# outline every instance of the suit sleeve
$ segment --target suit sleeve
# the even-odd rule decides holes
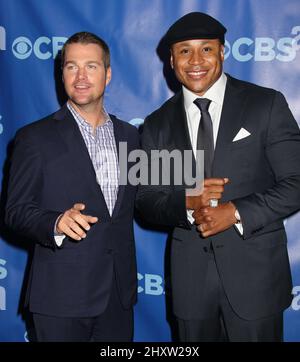
[[[281,93],[276,92],[274,97],[273,104],[268,122],[268,128],[264,152],[273,172],[274,184],[262,193],[254,193],[244,197],[232,200],[236,206],[240,214],[243,225],[245,239],[250,237],[268,225],[279,220],[282,220],[298,210],[300,206],[300,139],[299,128],[290,111],[286,101]]]
[[[21,130],[16,134],[15,143],[10,168],[7,198],[5,217],[6,224],[16,232],[45,246],[55,248],[54,233],[54,226],[57,218],[62,212],[42,209],[40,206],[42,202],[43,174],[43,163],[40,151],[35,138],[30,136],[30,132],[25,132]]]
[[[158,137],[151,125],[151,119],[146,117],[141,138],[142,149],[147,155],[148,165],[145,165],[141,160],[142,169],[148,169],[147,185],[139,185],[136,201],[136,207],[141,217],[151,224],[175,227],[178,226],[188,228],[190,228],[190,223],[188,222],[185,204],[185,192],[184,188],[176,188],[175,186],[163,185],[150,185],[151,175],[151,169],[150,165],[151,155],[151,150],[160,150],[157,141]]]

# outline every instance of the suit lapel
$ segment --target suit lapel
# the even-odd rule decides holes
[[[188,185],[189,188],[191,184],[191,176],[192,176],[195,177],[196,173],[196,160],[193,151],[189,131],[187,118],[184,106],[184,100],[182,90],[171,99],[175,106],[169,108],[168,120],[171,120],[170,125],[170,134],[172,142],[173,149],[181,151],[183,164],[182,175],[182,180],[184,185]],[[184,158],[184,151],[191,151],[192,160],[191,171],[188,167],[191,165],[184,162],[188,161]]]
[[[122,132],[122,124],[112,115],[110,115],[113,124],[115,141],[117,150],[118,160],[119,161],[120,160],[119,149],[119,143],[122,142],[127,142],[128,144],[128,140],[124,138],[124,132]],[[113,212],[112,217],[114,217],[118,214],[124,195],[125,189],[125,185],[119,185],[116,203],[115,204]],[[128,153],[127,155],[127,161],[128,159]]]
[[[217,139],[214,155],[213,170],[213,177],[226,177],[222,173],[224,164],[225,154],[235,136],[241,128],[243,119],[242,117],[246,102],[246,97],[242,87],[241,87],[239,82],[236,81],[227,74],[227,81],[223,105]]]
[[[99,200],[102,205],[102,209],[106,211],[107,217],[110,217],[102,191],[97,181],[95,171],[82,135],[72,115],[65,104],[59,111],[55,113],[54,118],[56,121],[58,132],[60,135],[68,150],[68,161],[70,162],[74,175],[74,183],[77,183],[79,188],[92,189],[92,191],[95,195],[95,200]]]
[[[172,121],[171,126],[171,130],[174,141],[177,149],[182,151],[187,150],[192,150],[192,147],[189,133],[187,120],[186,113],[184,107],[184,103],[182,91],[176,94],[172,100],[174,103],[174,107],[171,107],[172,115],[168,116]],[[194,154],[193,156],[193,162],[195,162]]]

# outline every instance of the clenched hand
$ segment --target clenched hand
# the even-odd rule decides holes
[[[229,178],[210,178],[204,180],[203,190],[200,195],[196,196],[186,196],[186,208],[192,210],[198,210],[204,207],[209,206],[209,199],[215,199],[220,200],[224,191],[224,185],[229,182]]]
[[[207,207],[201,209],[195,210],[192,215],[194,217],[197,228],[203,237],[211,236],[221,232],[229,228],[237,222],[235,215],[236,206],[231,202],[227,202],[229,203],[219,204],[217,208]]]

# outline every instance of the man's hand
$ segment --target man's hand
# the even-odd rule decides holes
[[[199,210],[194,211],[192,215],[195,220],[195,224],[198,224],[197,228],[203,237],[211,236],[221,232],[229,228],[237,222],[235,217],[235,213],[236,207],[231,201],[227,203],[221,204],[217,208],[206,207]]]
[[[90,223],[93,224],[97,222],[99,218],[91,216],[82,214],[81,211],[85,209],[85,205],[81,203],[76,203],[78,204],[74,204],[72,208],[64,212],[57,222],[56,231],[60,234],[64,234],[72,238],[72,239],[80,241],[81,239],[86,237],[86,231],[90,230]]]
[[[224,191],[224,185],[228,183],[230,179],[226,178],[212,178],[208,179],[205,179],[204,182],[203,189],[201,194],[197,196],[186,196],[186,207],[187,209],[196,210],[200,209],[204,207],[209,206],[209,200],[211,199],[215,199],[220,200]]]

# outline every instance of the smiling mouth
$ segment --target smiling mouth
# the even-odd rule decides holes
[[[186,72],[189,77],[195,79],[201,79],[207,75],[208,71],[209,70],[202,70],[200,71],[188,71]]]
[[[90,84],[86,83],[77,83],[79,84],[75,84],[74,87],[77,88],[86,88],[90,87]]]
[[[78,84],[74,86],[75,90],[81,92],[83,92],[89,89],[90,87],[90,85],[84,84]]]

